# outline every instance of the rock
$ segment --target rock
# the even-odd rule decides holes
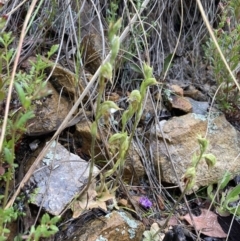
[[[189,114],[179,117],[175,117],[168,121],[161,121],[160,123],[172,157],[178,177],[181,178],[185,172],[187,168],[191,166],[191,160],[194,153],[200,149],[197,140],[197,135],[205,136],[207,131],[207,138],[209,141],[209,146],[207,152],[215,155],[217,159],[216,165],[212,168],[208,169],[208,167],[204,160],[201,161],[197,169],[196,183],[193,189],[196,190],[202,186],[206,186],[212,183],[215,183],[223,177],[224,173],[228,170],[233,174],[240,171],[239,153],[240,151],[239,134],[230,123],[226,121],[225,116],[217,112],[211,114],[208,121],[205,115]],[[158,125],[150,130],[152,140],[150,144],[153,151],[155,165],[157,170],[158,163],[160,163],[161,173],[162,180],[169,183],[177,184],[176,178],[172,169],[172,166],[165,147],[159,125]],[[156,135],[158,140],[154,139]]]
[[[69,204],[76,194],[79,193],[84,186],[88,179],[89,173],[89,163],[85,161],[78,156],[71,153],[64,147],[60,144],[54,141],[45,156],[42,160],[34,173],[30,179],[28,185],[34,185],[35,190],[31,195],[31,203],[32,203],[38,206],[42,206],[46,211],[54,215],[59,215],[68,203]],[[95,166],[93,170],[93,175],[98,174],[98,170]]]
[[[138,221],[133,219],[133,217],[125,212],[121,211],[115,211],[109,214],[104,217],[99,218],[87,223],[82,223],[80,227],[69,237],[58,238],[59,241],[63,240],[70,241],[107,241],[142,241],[142,235],[144,231],[145,227],[142,223]]]
[[[204,101],[197,101],[191,98],[187,98],[191,104],[192,106],[192,113],[203,115],[207,115],[207,112],[209,107],[209,103]]]
[[[92,123],[89,121],[84,121],[77,124],[76,125],[76,130],[74,134],[74,138],[76,143],[81,143],[81,153],[85,154],[85,155],[90,157],[91,153],[91,145],[92,137],[90,128]],[[95,155],[100,152],[100,148],[103,149],[103,147],[101,139],[99,133],[97,135],[97,143],[95,146]],[[101,160],[103,160],[104,156],[102,154],[100,158],[99,155],[96,160],[99,158]]]
[[[186,97],[189,97],[197,101],[206,101],[208,98],[208,96],[197,89],[193,86],[192,85],[188,85],[188,86],[184,88],[184,93],[182,94]]]
[[[82,55],[83,57],[85,66],[88,71],[92,74],[94,74],[101,64],[103,60],[102,55],[103,48],[102,43],[102,38],[100,34],[91,34],[93,33],[85,35],[81,43],[81,47],[83,51]]]
[[[53,70],[52,72],[52,67],[47,68],[47,73],[50,74],[51,72],[51,76],[49,80],[54,87],[57,91],[57,92],[62,94],[70,101],[68,102],[73,102],[78,98],[85,88],[87,84],[86,82],[85,84],[85,79],[88,83],[91,79],[92,75],[86,71],[83,72],[81,78],[77,78],[76,74],[67,69],[62,67],[61,65],[57,64]],[[83,99],[83,103],[88,100],[89,96],[90,95],[85,95],[87,96]],[[93,92],[93,88],[90,90],[92,94]],[[52,61],[49,63],[53,65]]]
[[[133,183],[138,184],[139,184],[139,180],[145,175],[145,170],[143,165],[142,164],[141,159],[139,155],[140,151],[135,141],[133,140],[131,144],[127,155],[126,160],[124,167],[123,175],[122,179],[127,182],[133,181]]]
[[[49,80],[53,86],[61,96],[63,95],[67,98],[69,102],[75,102],[83,91],[90,80],[91,80],[92,76],[88,71],[84,70],[82,70],[81,75],[81,77],[77,77],[75,73],[72,72],[68,69],[63,67],[59,64],[54,65],[54,62],[50,61],[43,57],[42,57],[44,60],[48,62],[50,66],[54,66],[54,69],[50,67],[46,69],[47,74],[51,75]],[[88,100],[90,95],[87,94],[83,100],[83,104],[84,103]],[[93,86],[90,90],[91,95],[92,95],[94,91],[94,87]]]
[[[46,134],[55,130],[59,127],[67,115],[72,106],[65,98],[61,97],[60,96],[58,92],[53,88],[52,84],[48,82],[47,85],[48,90],[51,90],[51,95],[50,95],[39,100],[34,101],[33,105],[33,109],[35,116],[34,118],[29,121],[28,120],[27,129],[27,134],[32,136],[37,135],[35,136]]]
[[[137,145],[136,145],[133,140],[132,143],[129,149],[129,153],[128,153],[124,167],[123,178],[125,181],[129,181],[133,179],[136,183],[140,179],[145,175],[145,170],[141,162]],[[90,130],[91,122],[87,121],[79,122],[76,126],[76,130],[74,134],[74,138],[76,139],[76,143],[80,141],[82,143],[81,152],[86,155],[90,156],[91,145],[92,137]],[[101,128],[102,132],[102,137],[98,132],[97,139],[97,145],[95,145],[95,149],[96,161],[100,160],[98,161],[106,160],[106,157],[104,155],[104,144],[102,141],[103,135],[105,137],[109,136],[109,132],[106,128]],[[101,162],[97,164],[101,165]]]
[[[172,97],[169,102],[170,106],[170,110],[180,111],[185,113],[189,113],[192,112],[192,106],[190,101],[184,97],[176,96],[172,96]]]
[[[79,97],[81,93],[85,88],[87,84],[91,79],[92,75],[86,71],[83,71],[81,78],[77,79],[76,74],[58,64],[54,68],[50,67],[46,68],[46,74],[52,74],[47,84],[47,88],[52,94],[41,99],[37,100],[33,102],[33,108],[35,117],[28,122],[27,135],[35,136],[42,135],[55,131],[60,126],[62,122],[65,118],[75,101]],[[30,62],[36,62],[36,57],[30,57],[22,63],[21,67],[27,72],[30,70]],[[84,115],[82,110],[81,113],[76,116],[73,116],[74,120],[69,122],[66,126],[67,127],[74,125],[81,120],[85,118],[85,113]],[[54,66],[54,62],[50,61],[41,55],[41,59],[49,64],[49,66]],[[84,99],[83,98],[83,103],[88,100],[90,95],[86,95]],[[93,96],[94,88],[93,86],[90,90],[92,96]]]
[[[183,90],[180,86],[176,85],[172,85],[171,84],[170,89],[174,94],[179,96],[183,96]]]
[[[172,111],[176,114],[182,113],[186,114],[187,113],[191,113],[192,111],[192,106],[190,102],[187,98],[183,97],[183,89],[177,85],[171,85],[169,88],[164,90],[164,99],[166,107],[171,111]]]

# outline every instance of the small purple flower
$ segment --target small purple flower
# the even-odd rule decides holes
[[[152,207],[152,202],[146,197],[140,197],[139,202],[142,207],[147,208],[147,209]]]

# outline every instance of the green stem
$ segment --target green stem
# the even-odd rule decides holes
[[[86,188],[87,191],[91,183],[93,170],[95,162],[95,153],[96,135],[98,134],[94,133],[92,136],[91,147],[91,157],[89,173],[88,182]],[[99,87],[99,91],[97,99],[96,113],[95,111],[96,117],[98,114],[101,102],[102,97],[104,92],[105,86],[104,78],[101,76],[100,75]],[[96,119],[97,127],[98,125],[99,119]]]
[[[4,196],[4,197],[3,205],[4,209],[7,203],[9,190],[10,181],[12,177],[13,179],[14,169],[14,158],[15,148],[14,144],[16,144],[16,133],[14,129],[12,137],[12,143],[13,143],[11,147],[11,150],[13,154],[13,161],[12,159],[10,164],[9,162],[10,168],[9,166],[9,170],[6,174],[7,176],[6,180]]]

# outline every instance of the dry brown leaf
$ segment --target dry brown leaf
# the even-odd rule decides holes
[[[80,200],[74,200],[71,206],[71,209],[73,213],[73,218],[77,218],[78,217],[82,214],[84,210],[89,210],[93,208],[97,208],[100,207],[105,210],[107,210],[106,205],[105,203],[100,202],[96,202],[97,193],[95,190],[96,186],[95,184],[91,184],[89,187],[89,188],[82,196]]]
[[[224,238],[228,236],[227,235],[222,229],[218,222],[217,217],[217,215],[213,212],[206,209],[201,209],[201,215],[199,216],[194,216],[192,213],[193,220],[197,230],[206,235],[210,237],[220,238]],[[192,221],[189,214],[188,214],[183,217],[190,225],[193,225]]]
[[[118,209],[116,200],[115,195],[115,193],[111,193],[107,191],[102,193],[101,197],[97,197],[98,195],[96,191],[95,190],[95,184],[91,184],[87,192],[85,192],[82,196],[80,200],[76,200],[72,203],[71,208],[71,209],[73,213],[73,218],[77,218],[78,217],[86,210],[90,210],[94,208],[100,208],[106,211],[107,211],[107,207],[106,202],[110,200],[115,208]]]

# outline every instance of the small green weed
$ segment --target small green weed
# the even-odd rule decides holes
[[[47,214],[44,214],[39,225],[37,227],[33,226],[31,227],[29,235],[20,236],[20,235],[15,238],[14,241],[20,241],[24,240],[31,241],[37,241],[41,239],[39,238],[47,238],[54,234],[58,231],[56,224],[60,219],[60,217],[56,216],[52,218]]]

